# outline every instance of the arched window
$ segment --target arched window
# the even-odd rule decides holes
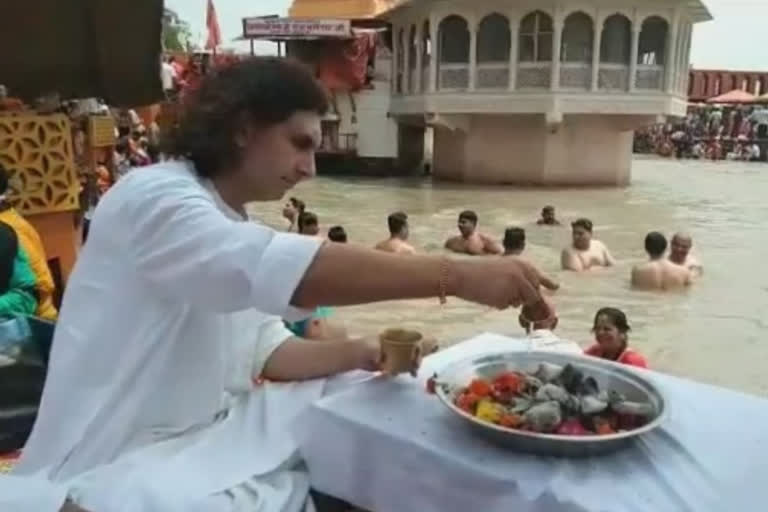
[[[510,37],[509,21],[505,16],[494,13],[483,18],[479,24],[477,38],[477,62],[509,62]]]
[[[553,24],[552,19],[549,15],[541,11],[536,11],[529,14],[521,21],[519,39],[519,62],[550,62],[552,58]]]
[[[452,15],[443,19],[440,23],[438,33],[439,47],[438,51],[439,55],[439,62],[446,63],[469,63],[470,34],[467,22],[463,17]]]
[[[614,14],[606,19],[603,28],[601,43],[601,54],[600,59],[601,63],[622,64],[629,65],[631,58],[631,45],[632,37],[631,22],[626,16],[619,14]]]
[[[573,62],[592,63],[594,29],[591,17],[582,12],[577,12],[570,15],[566,18],[562,34],[561,55],[562,62]]]
[[[653,65],[657,65],[661,66],[665,65],[666,50],[669,26],[666,20],[657,16],[647,18],[643,23],[639,41],[638,64]]]

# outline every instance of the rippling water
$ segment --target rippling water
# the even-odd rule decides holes
[[[441,252],[444,239],[456,233],[456,217],[463,208],[477,211],[482,231],[501,237],[505,226],[516,225],[526,227],[528,242],[526,256],[563,282],[556,299],[560,321],[557,334],[585,345],[591,342],[590,327],[595,310],[604,306],[617,306],[627,313],[633,328],[629,342],[647,356],[655,369],[768,396],[768,270],[768,164],[682,162],[641,158],[634,162],[632,187],[625,189],[534,189],[435,183],[423,180],[319,178],[299,186],[294,194],[307,202],[309,209],[319,215],[323,231],[336,223],[344,226],[353,242],[371,245],[387,236],[386,217],[392,211],[405,210],[410,216],[412,244],[427,252]],[[404,325],[435,334],[446,345],[484,331],[521,335],[516,313],[492,311],[453,299],[445,308],[427,300],[387,303],[339,309],[337,316],[353,333],[372,334],[392,325]],[[694,251],[704,263],[705,275],[692,289],[683,293],[661,294],[630,291],[628,282],[631,264],[644,258],[643,238],[651,229],[669,233],[686,229],[694,236]],[[618,267],[581,274],[565,273],[559,270],[559,252],[570,240],[569,228],[542,228],[534,225],[542,205],[555,204],[562,222],[583,216],[593,219],[596,237],[605,242],[619,261]],[[282,227],[278,204],[259,204],[250,213],[273,226]]]

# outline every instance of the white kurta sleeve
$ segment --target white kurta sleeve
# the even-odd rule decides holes
[[[113,193],[106,195],[93,220],[94,224],[109,225],[116,239],[132,252],[139,276],[158,293],[207,311],[230,312],[253,308],[283,317],[297,317],[297,312],[288,306],[292,296],[322,242],[312,237],[279,233],[270,228],[254,223],[233,221],[221,211],[208,191],[192,177],[177,173],[164,174],[154,169],[131,174]]]
[[[52,483],[44,478],[35,476],[23,477],[4,475],[0,475],[0,510],[18,512],[58,512],[64,503],[67,496],[67,491],[66,487]]]
[[[266,363],[276,349],[283,343],[294,336],[279,317],[267,315],[254,311],[253,320],[250,320],[248,316],[243,317],[244,324],[239,331],[243,334],[234,343],[230,359],[227,390],[235,392],[240,392],[252,390],[254,380],[261,377]]]

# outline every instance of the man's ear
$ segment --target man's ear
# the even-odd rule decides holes
[[[245,113],[239,115],[237,126],[234,133],[234,142],[239,149],[243,149],[247,147],[254,134],[254,128],[253,124]]]

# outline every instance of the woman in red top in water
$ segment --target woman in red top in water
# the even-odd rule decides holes
[[[628,335],[630,328],[626,316],[621,310],[614,308],[601,308],[596,314],[593,327],[596,343],[585,350],[585,354],[626,364],[644,368],[648,367],[646,359],[642,355],[628,347]]]

